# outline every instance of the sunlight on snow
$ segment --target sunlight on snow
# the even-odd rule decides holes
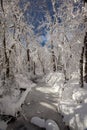
[[[44,88],[40,87],[35,89],[37,90],[44,93],[55,93],[55,89],[53,92],[52,89],[48,88],[44,87],[46,88],[42,87]]]
[[[40,102],[41,105],[53,110],[54,112],[54,107],[51,107],[53,106],[45,102]]]

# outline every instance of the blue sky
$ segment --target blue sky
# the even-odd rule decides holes
[[[42,46],[44,46],[47,40],[46,37],[46,26],[42,27],[43,28],[38,29],[39,25],[40,25],[44,22],[46,21],[46,17],[45,16],[47,10],[52,18],[53,16],[53,11],[52,7],[51,0],[20,0],[19,6],[20,4],[21,9],[24,9],[24,6],[27,5],[25,4],[29,2],[30,4],[29,8],[27,8],[27,9],[24,13],[25,18],[28,24],[32,24],[33,25],[35,34],[39,33],[41,35],[42,43],[41,41]]]
[[[44,46],[47,40],[46,37],[47,33],[46,30],[46,26],[45,26],[40,29],[38,29],[39,25],[40,25],[44,22],[46,21],[46,16],[45,18],[46,11],[48,11],[53,21],[53,14],[54,14],[52,6],[51,0],[20,0],[20,3],[19,4],[21,9],[24,9],[24,7],[29,1],[29,5],[30,5],[24,13],[25,18],[28,24],[32,24],[34,28],[34,32],[37,34],[38,33],[41,35],[42,43],[41,42],[42,46]],[[58,10],[62,4],[63,0],[57,0],[56,4],[55,5],[57,12]],[[74,6],[73,11],[77,11],[78,7],[78,2],[74,4]],[[58,22],[61,23],[62,21],[62,20],[59,16],[58,18]],[[79,7],[81,11],[81,4],[79,4]],[[82,2],[82,0],[79,0],[79,2]]]
[[[30,2],[30,4],[29,8],[27,8],[27,9],[24,13],[26,20],[28,24],[32,24],[33,25],[36,32],[38,32],[38,27],[41,23],[42,21],[42,24],[44,20],[45,22],[46,18],[45,16],[47,9],[52,17],[53,12],[52,7],[51,0],[20,0],[20,6],[23,10],[24,6],[24,4],[28,3],[26,2]]]

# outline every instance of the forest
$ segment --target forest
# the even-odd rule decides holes
[[[0,130],[87,130],[87,0],[0,0]]]

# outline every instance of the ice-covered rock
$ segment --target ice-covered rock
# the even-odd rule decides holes
[[[45,128],[45,120],[38,117],[32,117],[31,119],[31,123],[41,128]]]
[[[47,120],[46,121],[45,126],[46,130],[60,130],[56,122],[50,119],[49,119]]]
[[[60,130],[56,122],[50,119],[49,119],[45,121],[45,120],[38,117],[32,117],[31,122],[33,124],[41,128],[46,128],[46,130]]]

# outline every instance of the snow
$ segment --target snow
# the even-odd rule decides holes
[[[61,80],[64,81],[64,74],[62,73],[57,73],[59,72],[51,73],[53,72],[49,73],[48,76],[47,74],[45,79],[46,83],[47,83],[52,86],[53,85],[58,82],[58,84]],[[63,83],[63,82],[62,81],[62,83]]]
[[[85,82],[84,88],[80,88],[79,85],[78,73],[73,73],[70,80],[65,83],[64,82],[64,76],[62,74],[58,73],[51,73],[47,75],[46,79],[46,83],[47,83],[52,87],[54,88],[54,92],[56,89],[56,93],[57,92],[59,96],[58,97],[58,107],[57,107],[59,114],[60,112],[62,116],[63,114],[63,121],[64,121],[66,125],[70,126],[74,130],[83,130],[87,129],[87,113],[86,115],[87,111],[87,85]]]
[[[72,128],[74,129],[83,130],[87,128],[87,125],[85,119],[87,116],[86,117],[87,113],[86,115],[87,111],[87,104],[85,103],[87,100],[87,89],[83,88],[79,88],[79,84],[77,85],[74,81],[73,86],[71,82],[70,87],[69,86],[68,88],[66,84],[66,88],[65,87],[62,95],[62,100],[59,100],[58,109],[59,112],[64,116],[63,121]]]
[[[17,112],[20,111],[21,111],[21,106],[24,102],[27,95],[31,89],[31,88],[35,86],[37,84],[32,83],[31,81],[26,78],[28,77],[24,77],[21,75],[16,75],[16,81],[15,79],[16,85],[17,85],[19,86],[15,86],[14,82],[12,85],[13,86],[10,91],[10,95],[9,93],[5,95],[1,98],[0,99],[0,113],[2,114],[16,116]],[[20,89],[21,88],[26,88],[26,91],[22,92],[21,94]]]
[[[63,90],[64,90],[64,74],[62,73],[57,73],[59,72],[51,73],[53,72],[50,73],[47,75],[45,80],[47,84],[48,84],[53,88],[55,93],[57,92],[58,93],[58,97],[61,98]]]
[[[54,121],[50,119],[49,119],[45,121],[47,122],[46,123],[45,126],[46,130],[60,130],[58,126],[55,121]]]
[[[3,121],[0,121],[0,130],[6,130],[7,126],[7,123]]]
[[[45,126],[45,120],[38,117],[32,117],[31,119],[31,123],[33,123],[35,125],[39,126],[40,128],[44,128]]]
[[[78,77],[76,73],[75,74],[73,73],[70,80],[65,83],[64,80],[64,75],[61,73],[54,73],[52,72],[44,76],[42,80],[43,81],[44,81],[54,90],[53,93],[58,94],[58,102],[57,109],[60,114],[63,115],[63,122],[65,122],[65,126],[66,125],[70,126],[74,130],[83,130],[87,129],[87,91],[87,85],[85,82],[84,87],[85,88],[80,88],[79,85],[79,81]],[[16,116],[17,112],[20,111],[21,111],[21,106],[24,102],[27,95],[33,86],[34,88],[36,84],[34,83],[26,77],[20,74],[15,76],[16,85],[18,84],[18,88],[17,86],[11,88],[11,94],[5,95],[4,96],[0,98],[0,113],[3,114],[9,115]],[[32,117],[31,122],[32,123],[42,128],[46,128],[46,130],[59,130],[59,128],[55,121],[54,121],[50,119],[47,120],[39,118],[40,117]],[[46,94],[47,88],[44,89],[43,87],[35,89],[42,92],[44,90]],[[26,90],[24,92],[20,93],[20,88],[26,88]],[[2,95],[3,93],[3,89],[1,88],[0,94]],[[40,84],[42,84],[41,79],[38,80],[40,80]],[[37,79],[36,80],[39,82]],[[51,92],[50,90],[49,93]],[[14,82],[13,85],[14,86]]]
[[[59,128],[55,121],[54,121],[50,119],[47,119],[45,122],[45,119],[42,119],[38,117],[32,117],[31,119],[31,123],[35,125],[40,127],[41,128],[46,128],[46,130],[59,130]]]
[[[20,112],[21,105],[23,104],[28,92],[31,90],[29,89],[27,89],[20,97],[19,99],[14,97],[14,98],[9,97],[11,96],[4,96],[0,101],[0,109],[2,114],[10,115],[15,116],[16,116],[16,114],[19,110]]]
[[[59,7],[55,6],[57,2],[53,0],[51,2],[53,11],[53,15],[54,19],[52,20],[49,13],[45,13],[45,20],[40,21],[40,26],[36,28],[38,29],[37,34],[35,33],[34,26],[27,24],[22,11],[18,5],[19,1],[12,0],[9,5],[9,1],[2,1],[2,7],[0,10],[0,18],[1,16],[0,24],[2,25],[0,28],[0,114],[4,114],[9,115],[16,116],[17,112],[21,111],[21,107],[25,100],[27,95],[30,91],[33,86],[37,85],[34,83],[38,83],[45,82],[50,86],[47,89],[47,86],[36,88],[39,93],[44,92],[47,97],[52,94],[58,98],[58,112],[64,116],[63,121],[72,128],[76,130],[83,130],[87,129],[87,83],[84,88],[80,88],[79,85],[80,72],[80,68],[79,64],[81,60],[82,47],[86,44],[81,44],[86,42],[87,32],[86,34],[87,27],[86,29],[87,20],[86,16],[87,12],[87,4],[83,5],[80,0],[75,0],[71,2],[68,0],[62,1]],[[46,26],[46,34],[43,38],[48,37],[46,43],[44,47],[41,46],[41,40],[39,31],[42,30],[41,28]],[[45,127],[49,130],[53,129],[58,130],[59,129],[54,121],[50,120],[45,122],[46,126]],[[83,55],[83,72],[85,72],[86,64],[86,55]],[[25,12],[27,11],[27,7],[32,5],[29,3],[25,4],[25,6],[23,2]],[[38,118],[37,123],[43,122],[40,126],[44,126],[44,120]],[[42,101],[40,103],[43,107],[46,106],[49,108],[51,107],[47,104]],[[40,82],[40,78],[37,77],[42,75],[44,80]],[[54,74],[53,69],[55,64],[56,71]],[[32,121],[36,121],[37,118],[32,118]],[[40,8],[43,13],[43,6]],[[58,13],[59,19],[56,18]],[[57,99],[54,104],[57,104]],[[84,48],[84,54],[86,51]],[[69,81],[65,81],[66,78]],[[53,124],[56,126],[53,128]],[[2,8],[4,4],[4,9]],[[51,125],[49,129],[49,124]],[[73,6],[76,5],[76,8]],[[49,89],[51,86],[51,90]],[[52,104],[52,100],[50,100]],[[48,95],[47,93],[48,90]]]

